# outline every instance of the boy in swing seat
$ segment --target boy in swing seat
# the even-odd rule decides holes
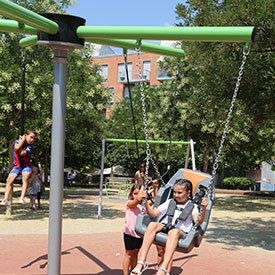
[[[13,168],[9,174],[6,181],[5,194],[4,199],[0,202],[0,206],[9,206],[9,199],[13,184],[17,176],[22,172],[22,189],[20,198],[17,202],[22,205],[24,204],[24,198],[27,190],[28,184],[28,179],[31,173],[31,169],[30,156],[33,149],[32,145],[35,141],[37,137],[37,133],[33,130],[28,130],[24,135],[19,137],[19,139],[14,142],[14,152],[13,156],[14,160],[13,164]]]

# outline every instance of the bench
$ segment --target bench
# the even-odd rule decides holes
[[[109,198],[109,194],[112,192],[114,192],[118,193],[118,197],[120,198],[120,196],[128,196],[128,194],[129,194],[133,184],[129,183],[113,182],[106,182],[105,185],[105,190],[107,198]]]
[[[117,193],[119,198],[122,196],[128,196],[132,187],[134,179],[133,178],[129,178],[109,177],[111,178],[107,178],[106,181],[104,185],[107,198],[109,198],[110,193],[114,192]]]
[[[111,182],[126,183],[134,183],[135,179],[131,177],[107,177],[106,180],[107,182]]]

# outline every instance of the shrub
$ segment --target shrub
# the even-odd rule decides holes
[[[252,180],[245,177],[231,177],[223,179],[223,187],[226,188],[231,189],[235,189],[248,190],[249,188],[253,183],[253,181]]]

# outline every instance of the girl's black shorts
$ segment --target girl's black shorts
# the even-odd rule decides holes
[[[124,241],[125,249],[128,250],[140,249],[142,245],[143,239],[141,238],[137,238],[130,235],[124,233]]]

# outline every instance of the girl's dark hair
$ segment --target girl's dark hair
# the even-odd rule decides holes
[[[142,186],[142,184],[137,183],[133,184],[133,185],[128,196],[128,200],[132,200],[133,198],[133,193],[135,189],[139,189],[140,190]]]
[[[26,132],[27,136],[28,135],[32,133],[37,137],[38,135],[36,131],[31,129],[28,129]]]
[[[175,185],[177,185],[184,186],[187,193],[189,190],[190,192],[189,200],[190,198],[192,201],[192,191],[193,187],[191,181],[190,181],[186,179],[178,179],[177,181],[176,179]]]

